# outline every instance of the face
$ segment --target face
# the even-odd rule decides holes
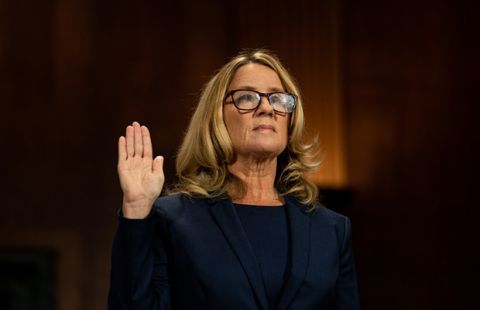
[[[276,157],[284,150],[287,144],[289,114],[284,114],[275,112],[266,97],[262,96],[261,102],[257,109],[252,111],[239,111],[231,101],[231,98],[227,98],[224,108],[224,119],[235,153],[239,156],[252,157],[250,156],[265,157]],[[239,68],[234,76],[232,81],[227,91],[238,89],[252,89],[262,93],[281,92],[285,91],[279,78],[276,72],[266,66],[258,64],[248,64]]]

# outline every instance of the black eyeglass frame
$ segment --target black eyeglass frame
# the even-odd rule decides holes
[[[230,96],[232,101],[232,102],[237,109],[241,111],[252,111],[256,110],[259,106],[261,102],[261,98],[263,97],[267,98],[267,100],[272,107],[275,112],[284,114],[288,114],[292,113],[295,109],[297,104],[298,96],[295,95],[287,92],[283,92],[277,91],[268,93],[264,93],[251,89],[235,89],[228,92],[227,93],[224,98],[223,102],[226,103],[226,101]],[[255,93],[259,95],[260,97],[257,104],[254,108],[246,109],[239,108],[236,103],[234,99],[233,94],[238,91],[250,91]],[[270,96],[274,94],[286,94],[292,96],[294,100],[293,103],[292,110],[289,112],[279,111],[274,108],[270,101]]]

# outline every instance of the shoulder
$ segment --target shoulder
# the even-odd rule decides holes
[[[313,210],[309,210],[311,206],[302,203],[295,198],[290,196],[286,196],[286,203],[297,208],[303,213],[308,216],[311,220],[315,221],[319,221],[326,222],[333,224],[346,223],[344,222],[349,221],[348,217],[332,210],[319,203]]]
[[[319,206],[316,210],[312,212],[312,222],[318,230],[324,231],[318,226],[326,225],[331,228],[331,232],[337,237],[335,237],[338,242],[339,246],[342,247],[346,244],[351,237],[351,224],[350,219],[346,216],[332,210],[331,210],[324,206]]]
[[[339,224],[344,224],[350,221],[348,217],[344,215],[334,211],[322,205],[319,205],[316,209],[310,212],[312,218],[324,219],[332,223]]]
[[[193,206],[197,209],[203,209],[200,207],[207,204],[206,199],[197,198],[191,197],[181,193],[174,193],[174,194],[158,197],[154,203],[153,210],[156,214],[169,220],[174,220],[180,217],[184,214],[186,210],[192,210],[191,206]]]
[[[299,202],[299,201],[289,198],[288,201],[293,203],[306,215],[310,218],[310,223],[313,230],[319,232],[319,233],[334,232],[338,239],[342,240],[349,236],[351,229],[351,224],[350,219],[346,216],[330,209],[320,204],[312,211],[308,211],[308,206]]]

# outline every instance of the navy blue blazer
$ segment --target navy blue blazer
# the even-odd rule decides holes
[[[150,215],[144,220],[131,220],[120,217],[118,229],[114,239],[112,257],[111,284],[108,301],[109,309],[190,309],[269,309],[266,291],[263,283],[261,271],[234,207],[228,199],[198,199],[176,194],[157,199]],[[287,271],[288,275],[276,309],[360,309],[355,269],[350,236],[351,231],[349,219],[324,207],[308,213],[305,205],[290,197],[286,197],[286,209],[290,226],[291,264]]]

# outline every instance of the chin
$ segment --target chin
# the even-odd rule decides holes
[[[269,146],[264,145],[253,148],[248,152],[251,154],[256,154],[258,157],[263,158],[277,157],[282,152],[285,147],[280,147],[277,145],[273,146]]]

